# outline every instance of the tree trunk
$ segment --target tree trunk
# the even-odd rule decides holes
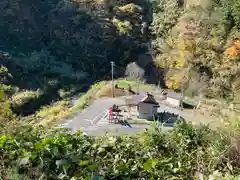
[[[199,96],[198,101],[198,105],[197,103],[196,109],[200,109],[199,108],[201,104],[202,97],[202,93],[200,93]]]

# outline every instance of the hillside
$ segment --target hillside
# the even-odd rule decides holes
[[[230,101],[238,99],[240,82],[239,77],[240,73],[239,68],[239,4],[237,1],[228,1],[222,0],[216,1],[212,0],[186,1],[180,5],[178,0],[171,0],[169,1],[154,1],[155,5],[153,8],[153,22],[151,26],[154,37],[152,43],[157,66],[168,70],[166,76],[166,83],[167,87],[177,90],[183,89],[187,91],[188,95],[203,94],[210,98],[224,98]]]
[[[1,7],[4,12],[0,19],[0,39],[1,86],[11,103],[11,108],[17,115],[24,116],[30,115],[37,111],[44,105],[48,105],[54,102],[68,98],[77,93],[86,91],[95,80],[107,80],[111,77],[110,70],[110,61],[114,61],[117,67],[114,76],[116,78],[124,76],[125,68],[127,75],[152,83],[158,84],[177,91],[183,90],[185,95],[191,97],[196,96],[221,99],[233,102],[238,101],[239,89],[239,52],[240,44],[238,39],[239,33],[238,3],[233,0],[228,1],[224,0],[217,1],[213,0],[187,1],[174,0],[130,1],[125,0],[119,1],[100,1],[94,0],[88,1],[80,0],[58,1],[54,0],[48,1],[11,1],[5,0],[1,2]]]
[[[0,54],[1,76],[1,86],[12,101],[12,110],[19,115],[25,116],[33,113],[38,110],[41,106],[50,104],[52,102],[69,97],[78,92],[85,92],[92,83],[97,80],[107,80],[110,76],[110,61],[114,60],[116,64],[121,67],[125,67],[128,63],[134,60],[138,52],[144,52],[144,44],[147,38],[141,31],[141,24],[144,22],[149,24],[151,21],[151,13],[149,9],[150,4],[144,1],[133,2],[127,1],[83,1],[60,1],[56,0],[48,1],[11,1],[5,0],[1,2],[1,8],[4,12],[0,19]],[[114,74],[117,78],[125,73],[121,71]],[[15,101],[20,98],[21,100]]]
[[[167,179],[222,179],[230,180],[239,177],[240,158],[239,141],[239,117],[232,112],[239,105],[240,87],[240,0],[234,0],[46,0],[0,0],[0,19],[0,179],[22,180],[49,179],[79,180],[88,179]],[[208,116],[200,122],[208,122],[210,118],[219,117],[225,121],[216,120],[217,127],[197,126],[184,122],[177,123],[171,130],[164,132],[157,126],[150,127],[147,132],[134,135],[111,137],[113,136],[95,137],[87,136],[80,132],[73,134],[62,129],[51,129],[54,125],[85,108],[95,99],[106,97],[112,94],[111,73],[111,61],[115,61],[113,78],[126,77],[132,81],[123,80],[118,82],[127,88],[131,85],[135,91],[141,90],[145,92],[159,91],[159,86],[182,93],[185,99],[189,101],[207,102],[202,109]],[[128,93],[120,89],[115,94],[120,96]],[[71,101],[76,96],[76,103]]]

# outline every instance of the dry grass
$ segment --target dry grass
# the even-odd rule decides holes
[[[102,81],[100,82],[99,82],[91,86],[87,93],[83,94],[85,95],[80,96],[78,100],[77,101],[76,105],[73,106],[70,111],[70,115],[76,113],[78,110],[83,109],[89,105],[92,101],[96,99],[96,94],[98,94],[98,92],[108,84],[110,83],[107,81]]]
[[[43,107],[41,110],[36,113],[35,118],[36,116],[37,125],[50,126],[57,122],[58,121],[63,119],[67,117],[70,111],[70,104],[66,101],[59,101],[51,105]]]
[[[33,91],[27,90],[29,91],[24,91],[14,94],[11,98],[11,102],[13,105],[20,106],[29,101],[35,99],[39,98],[40,94],[40,91],[39,90],[35,91]]]
[[[39,111],[34,114],[33,116],[26,118],[31,124],[36,125],[42,125],[46,127],[48,126],[50,127],[60,121],[61,121],[77,112],[78,111],[83,109],[91,103],[94,99],[98,98],[97,95],[99,91],[110,83],[106,81],[101,81],[91,86],[88,92],[81,96],[80,97],[77,102],[73,107],[70,103],[70,102],[65,100],[59,101],[50,105],[42,107]]]
[[[112,97],[112,86],[113,85],[109,84],[107,85],[101,89],[96,93],[96,99],[99,99],[105,97]],[[114,93],[115,97],[125,96],[129,94],[128,93],[126,90],[118,89],[114,88]]]
[[[222,118],[225,119],[231,119],[237,116],[239,116],[240,112],[239,113],[238,108],[236,105],[231,107],[231,102],[228,102],[222,99],[210,99],[202,98],[200,108],[199,106],[198,112],[199,112],[204,115],[205,114],[215,118],[216,119]],[[198,98],[197,97],[195,98],[184,97],[184,102],[195,105],[198,104],[195,102],[198,102]]]

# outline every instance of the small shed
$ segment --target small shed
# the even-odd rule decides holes
[[[126,105],[130,107],[136,107],[137,112],[138,116],[138,118],[147,119],[151,119],[153,115],[157,113],[157,110],[159,106],[159,103],[155,100],[154,96],[148,93],[146,94],[141,94],[135,95],[130,98],[126,99]]]
[[[168,104],[174,107],[180,107],[182,102],[182,98],[180,93],[172,92],[170,91],[166,93],[166,100],[167,104]]]

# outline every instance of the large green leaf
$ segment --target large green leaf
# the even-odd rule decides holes
[[[152,169],[153,167],[154,169],[157,163],[157,159],[151,159],[147,161],[143,164],[144,171],[148,171]]]
[[[79,165],[81,166],[85,166],[89,164],[89,160],[82,160],[84,161],[80,161]]]
[[[1,136],[0,139],[0,148],[3,148],[8,139],[8,137],[6,136]]]

